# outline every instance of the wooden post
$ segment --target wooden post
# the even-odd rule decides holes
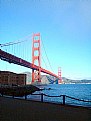
[[[43,93],[41,93],[41,102],[43,102]]]
[[[27,100],[27,96],[25,92],[25,100]]]
[[[63,95],[63,105],[65,105],[65,95]]]
[[[1,94],[3,98],[3,90],[1,93]]]
[[[14,98],[14,92],[12,92],[12,98]]]

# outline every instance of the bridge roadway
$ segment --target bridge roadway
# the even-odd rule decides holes
[[[27,61],[15,56],[0,49],[0,59],[6,61],[10,63],[12,63],[22,66],[36,70],[40,69],[39,68],[37,65],[33,65],[33,64]],[[59,78],[57,75],[45,69],[40,67],[41,68],[41,72],[48,74],[57,78]]]

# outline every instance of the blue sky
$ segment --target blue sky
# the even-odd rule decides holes
[[[45,47],[47,55],[50,61],[53,70],[56,75],[58,72],[58,67],[61,67],[62,71],[62,76],[63,76],[74,79],[85,78],[90,78],[91,76],[91,0],[0,0],[0,43],[5,43],[21,39],[24,40],[24,37],[30,35],[30,38],[28,42],[26,42],[26,48],[28,49],[26,59],[27,60],[31,62],[32,60],[31,56],[32,52],[32,42],[31,38],[32,34],[33,33],[41,32],[41,37]],[[9,70],[17,72],[31,71],[32,70],[23,67],[17,66],[13,64],[9,64],[0,60],[0,70]],[[12,48],[10,53],[14,53],[12,51],[14,50],[16,55],[18,56],[18,49],[15,50],[15,48],[19,48],[20,50],[20,46],[18,47],[15,46],[13,50]],[[41,52],[43,57],[46,62],[48,66],[48,62],[45,56],[44,51],[42,46]],[[21,47],[21,52],[23,52],[25,44],[23,42],[23,47]],[[46,67],[44,63],[42,59],[42,67],[46,68]],[[9,47],[8,47],[4,49],[8,50],[7,48],[11,49]],[[51,71],[52,71],[49,67],[47,68]]]

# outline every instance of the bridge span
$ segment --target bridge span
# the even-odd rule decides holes
[[[4,61],[8,61],[7,62],[16,64],[22,66],[35,70],[39,70],[39,66],[33,64],[25,60],[23,60],[23,59],[13,55],[4,51],[0,49],[0,59]],[[57,75],[41,67],[40,68],[41,72],[48,74],[57,78],[59,78]]]

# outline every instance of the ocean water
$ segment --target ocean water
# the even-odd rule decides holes
[[[91,101],[91,84],[59,84],[61,85],[55,84],[48,84],[50,85],[43,86],[39,86],[39,88],[44,88],[44,90],[37,92],[34,93],[37,94],[41,94],[41,93],[51,96],[57,96],[64,95],[72,97],[83,100],[87,100]],[[65,102],[66,104],[75,105],[89,107],[91,107],[91,102],[85,102],[72,99],[68,97],[65,97]],[[44,101],[47,102],[45,101],[49,102],[62,103],[63,101],[63,97],[53,97],[43,96]],[[32,95],[28,95],[28,99],[31,99],[40,100],[41,97],[39,95],[35,96],[35,95],[30,96]]]

